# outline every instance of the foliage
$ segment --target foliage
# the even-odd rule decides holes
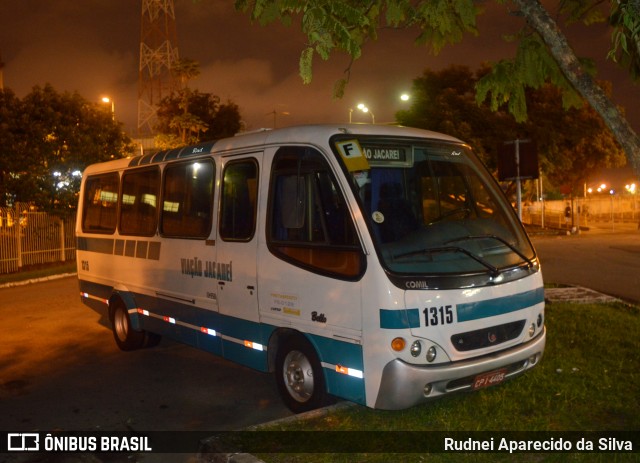
[[[448,133],[470,143],[478,155],[490,169],[495,170],[497,166],[497,147],[503,142],[518,139],[532,139],[537,143],[539,162],[546,177],[558,187],[566,185],[576,188],[597,169],[624,165],[624,156],[612,135],[595,111],[580,100],[580,105],[565,110],[563,91],[545,82],[537,89],[523,92],[523,101],[528,106],[529,118],[525,121],[517,122],[507,109],[506,102],[493,108],[487,103],[476,104],[474,92],[477,83],[493,71],[486,66],[474,73],[466,66],[451,66],[440,71],[425,70],[422,76],[414,80],[412,91],[412,104],[409,110],[397,112],[396,118],[400,124]]]
[[[602,119],[586,102],[582,101],[581,105],[566,109],[562,102],[561,90],[547,84],[536,90],[527,91],[527,98],[529,109],[529,117],[525,125],[527,136],[537,142],[541,168],[548,180],[557,187],[563,186],[575,194],[580,193],[585,182],[602,168],[624,166],[626,161],[623,153],[610,130],[606,127]],[[603,82],[601,86],[608,87]]]
[[[328,59],[333,51],[345,51],[354,61],[360,57],[363,45],[369,40],[377,39],[377,29],[381,27],[418,27],[420,31],[415,43],[427,46],[435,53],[439,52],[445,45],[459,42],[466,32],[477,33],[475,19],[479,11],[472,0],[433,0],[416,2],[408,0],[379,0],[368,2],[348,1],[314,0],[303,2],[287,0],[236,0],[235,5],[237,10],[250,12],[251,18],[263,25],[279,19],[285,24],[291,24],[294,15],[301,15],[302,30],[308,38],[308,44],[301,53],[299,64],[301,79],[306,83],[311,82],[313,57],[317,54],[324,60]],[[349,77],[350,68],[346,76],[337,82],[333,92],[336,97],[341,97]]]
[[[181,88],[163,99],[158,106],[157,115],[158,119],[155,128],[158,133],[155,138],[156,147],[167,149],[197,143],[207,139],[218,139],[235,135],[241,129],[241,119],[238,106],[231,101],[221,105],[219,97],[210,93],[204,93],[188,88],[188,82],[199,75],[199,66],[197,62],[187,59],[182,59],[174,66],[173,71],[181,82]]]
[[[613,3],[613,9],[609,20],[614,29],[612,37],[612,48],[608,56],[615,61],[620,63],[624,67],[628,69],[634,80],[640,80],[640,2],[637,0],[620,0]]]
[[[502,60],[494,65],[491,72],[478,82],[476,99],[479,104],[489,99],[491,109],[495,111],[505,103],[518,122],[522,122],[527,119],[526,88],[536,89],[550,83],[561,90],[563,106],[565,109],[578,107],[582,105],[583,100],[562,72],[538,35],[526,34],[521,37],[515,60],[508,59]],[[595,71],[592,62],[584,60],[583,64],[592,75]]]
[[[473,146],[476,153],[490,169],[497,169],[496,147],[501,142],[518,138],[517,125],[513,117],[503,110],[492,112],[486,104],[478,105],[475,100],[475,85],[480,77],[490,72],[490,68],[484,67],[474,73],[466,66],[454,65],[439,71],[425,70],[422,75],[413,81],[411,104],[410,109],[396,113],[396,120],[403,125],[442,132],[457,137]]]
[[[63,212],[76,207],[82,171],[90,164],[126,156],[134,150],[130,139],[123,133],[121,124],[113,120],[111,113],[96,103],[90,103],[77,93],[59,93],[49,84],[41,88],[37,86],[20,101],[10,90],[0,91],[0,205],[7,205],[16,202],[29,202],[42,209]]]
[[[476,17],[481,11],[473,0],[372,0],[368,2],[320,0],[235,0],[236,9],[250,13],[252,18],[264,24],[280,19],[286,24],[290,24],[294,15],[302,16],[302,31],[307,35],[308,43],[300,56],[300,74],[304,82],[311,81],[313,56],[318,53],[325,60],[335,50],[345,52],[354,60],[361,56],[363,43],[376,38],[378,29],[383,27],[416,28],[420,31],[415,43],[428,46],[436,54],[444,45],[461,41],[466,33],[476,33]],[[632,129],[620,111],[589,75],[591,65],[577,58],[557,24],[539,0],[509,0],[515,7],[513,14],[524,18],[527,26],[516,36],[519,46],[516,58],[502,61],[479,83],[477,101],[482,102],[488,97],[493,110],[505,104],[518,121],[524,121],[527,115],[526,92],[529,88],[537,89],[549,82],[561,89],[565,108],[582,106],[578,93],[597,111],[613,133],[634,167],[640,172],[640,138]],[[602,0],[562,0],[557,3],[558,16],[568,22],[580,21],[587,25],[604,20],[607,12],[613,28],[611,57],[629,68],[631,77],[638,78],[638,66],[640,62],[640,8],[638,0],[616,0],[607,11]],[[334,88],[334,96],[339,97],[343,95],[350,73],[350,65],[344,77],[337,82]],[[503,4],[508,0],[495,0]]]

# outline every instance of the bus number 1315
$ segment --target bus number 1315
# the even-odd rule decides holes
[[[423,312],[425,320],[426,327],[433,326],[449,324],[453,323],[453,310],[452,305],[448,305],[444,306],[424,308]]]

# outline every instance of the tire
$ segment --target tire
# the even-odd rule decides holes
[[[116,343],[121,350],[128,351],[139,349],[146,345],[146,336],[144,331],[137,331],[132,328],[129,315],[124,304],[120,301],[115,301],[111,314],[112,329]]]
[[[315,351],[308,341],[300,336],[293,336],[284,340],[276,355],[276,382],[283,401],[288,408],[295,413],[299,413],[315,409],[324,405],[327,400],[326,386],[322,367]]]

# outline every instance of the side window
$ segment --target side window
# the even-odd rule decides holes
[[[110,234],[115,232],[117,219],[117,208],[119,184],[119,178],[118,173],[113,173],[109,174],[92,176],[86,179],[84,188],[83,215],[82,228],[84,232],[91,233],[101,233]]]
[[[211,230],[215,169],[213,163],[209,160],[199,160],[167,165],[164,171],[164,180],[162,192],[162,205],[161,232],[164,236],[173,237],[196,238],[207,238]]]
[[[150,236],[155,234],[157,225],[157,215],[160,180],[159,168],[155,168],[125,172],[122,179],[122,189],[119,226],[121,234]]]
[[[276,153],[272,168],[269,199],[268,242],[271,252],[282,259],[315,272],[346,279],[357,279],[363,271],[364,258],[359,245],[353,222],[342,193],[328,165],[320,153],[314,149],[305,147],[283,147]]]
[[[256,161],[252,159],[236,161],[230,161],[224,169],[220,216],[220,235],[224,240],[235,241],[247,241],[252,238],[255,230],[257,200],[258,168]]]

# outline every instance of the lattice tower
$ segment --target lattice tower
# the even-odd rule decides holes
[[[173,0],[142,0],[140,55],[138,90],[138,131],[140,135],[151,135],[157,118],[157,106],[162,98],[169,96],[172,91],[178,89],[179,85],[178,81],[172,76],[171,69],[179,57],[177,45],[177,41],[174,4]]]

